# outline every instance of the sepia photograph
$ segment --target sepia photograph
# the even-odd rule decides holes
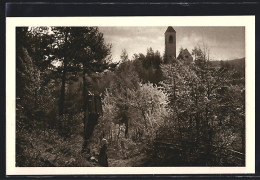
[[[247,160],[248,146],[248,132],[247,103],[246,86],[249,82],[246,76],[246,67],[248,63],[246,36],[246,25],[220,26],[191,26],[175,25],[174,20],[172,24],[149,26],[130,25],[126,26],[90,25],[77,26],[73,25],[64,26],[54,25],[19,25],[13,30],[15,34],[15,111],[14,142],[14,164],[16,168],[23,167],[156,167],[221,167],[244,168],[248,165]]]

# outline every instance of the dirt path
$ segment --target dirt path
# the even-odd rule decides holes
[[[111,167],[138,167],[142,166],[142,164],[148,160],[148,159],[147,155],[143,154],[140,154],[140,155],[127,159],[122,159],[118,160],[112,159],[108,159],[109,165]]]

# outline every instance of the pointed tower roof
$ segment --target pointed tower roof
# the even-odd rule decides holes
[[[168,27],[165,33],[168,32],[177,32],[172,28],[174,27],[169,26]]]

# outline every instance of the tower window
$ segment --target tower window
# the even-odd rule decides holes
[[[169,39],[169,43],[173,43],[173,38],[170,34]]]

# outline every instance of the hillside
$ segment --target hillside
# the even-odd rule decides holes
[[[211,64],[215,67],[221,67],[221,63],[222,65],[223,66],[229,68],[233,68],[237,70],[237,71],[242,73],[243,75],[245,72],[245,57],[243,58],[236,59],[224,61],[220,60],[222,61],[211,61]]]

